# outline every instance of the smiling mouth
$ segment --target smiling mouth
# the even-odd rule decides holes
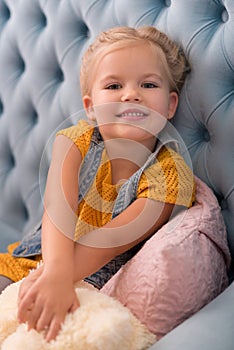
[[[143,119],[144,119],[150,114],[145,112],[144,112],[140,110],[135,110],[129,109],[131,110],[126,110],[120,113],[116,114],[116,117],[121,118],[126,120],[137,121]]]

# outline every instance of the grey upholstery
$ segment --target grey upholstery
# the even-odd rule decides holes
[[[19,239],[37,224],[42,214],[42,197],[51,154],[50,147],[45,147],[49,139],[54,136],[55,130],[75,123],[82,108],[81,98],[79,92],[79,66],[83,51],[100,31],[113,26],[128,25],[132,26],[153,25],[165,32],[182,46],[191,64],[191,70],[182,93],[180,105],[174,122],[185,142],[190,153],[195,173],[211,187],[218,198],[227,227],[230,249],[234,258],[234,80],[234,0],[56,0],[0,0],[0,251],[4,251],[9,243]],[[213,322],[215,316],[222,318],[234,329],[234,308],[233,297],[234,291],[232,285],[228,293],[219,297],[226,309],[222,313],[222,303],[211,305],[206,309],[184,324],[157,343],[155,349],[215,349],[230,350],[234,348],[234,339],[230,332],[214,328],[214,334],[205,324],[210,321],[204,316],[213,306],[217,308],[212,316]],[[192,337],[193,333],[187,333],[195,321],[204,323],[204,334],[196,330],[193,334],[199,338],[199,346],[193,347],[194,341],[181,343],[181,347],[172,345],[184,335]],[[216,336],[218,331],[223,342],[211,342],[212,335]],[[212,323],[218,327],[226,326],[222,322]]]

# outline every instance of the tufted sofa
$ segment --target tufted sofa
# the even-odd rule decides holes
[[[5,251],[7,244],[20,239],[23,235],[36,226],[42,215],[42,198],[51,155],[51,142],[56,130],[74,124],[82,108],[82,104],[79,89],[79,67],[82,54],[89,44],[100,31],[110,27],[123,25],[138,26],[149,24],[154,25],[168,34],[183,47],[191,65],[191,70],[182,93],[181,100],[174,123],[184,140],[190,153],[193,164],[194,172],[212,188],[219,201],[228,231],[228,239],[231,252],[234,259],[234,54],[234,0],[34,0],[0,0],[0,251]],[[211,350],[234,350],[234,286],[230,270],[230,285],[219,297],[156,343],[152,348],[156,350],[198,349]]]

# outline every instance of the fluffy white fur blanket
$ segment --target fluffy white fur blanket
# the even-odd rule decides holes
[[[149,332],[131,312],[118,301],[94,289],[87,288],[80,284],[76,286],[76,290],[80,303],[80,307],[72,314],[67,314],[61,330],[56,339],[49,343],[45,341],[43,334],[33,330],[27,331],[27,324],[18,324],[17,319],[17,299],[20,281],[7,287],[0,296],[0,349],[5,350],[23,350],[27,349],[40,350],[122,350],[141,350],[149,348],[156,340],[156,336]]]

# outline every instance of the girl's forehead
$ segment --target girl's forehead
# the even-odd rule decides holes
[[[106,47],[100,53],[100,58],[102,58],[107,55],[110,54],[121,54],[122,52],[127,53],[136,50],[143,53],[147,52],[147,55],[151,55],[157,57],[157,59],[160,55],[161,50],[157,46],[144,41],[140,41],[142,42],[130,42],[116,43]]]
[[[132,65],[130,64],[137,65],[141,67],[145,65],[146,69],[148,65],[152,67],[153,66],[158,68],[156,69],[163,69],[162,61],[159,49],[152,47],[146,43],[141,43],[141,45],[132,45],[128,46],[124,45],[125,46],[110,47],[102,52],[97,58],[95,63],[93,67],[93,71],[99,71],[100,69],[104,70],[106,65],[110,69],[116,69],[120,67],[127,66]]]
[[[140,74],[140,71],[155,71],[160,72],[163,76],[165,72],[163,62],[161,58],[160,51],[157,47],[153,47],[146,43],[137,44],[133,45],[113,47],[109,48],[103,52],[101,56],[97,59],[96,63],[96,67],[93,67],[93,72],[97,73],[101,73],[105,75],[110,72],[118,71],[122,71],[126,73],[126,70],[129,70],[129,73],[137,70]]]

